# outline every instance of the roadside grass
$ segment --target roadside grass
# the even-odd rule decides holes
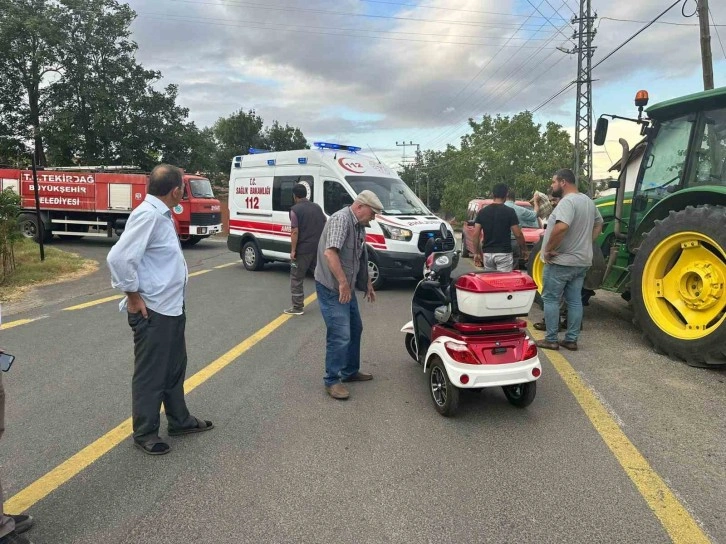
[[[85,259],[74,253],[67,252],[48,246],[44,246],[45,260],[41,262],[38,244],[29,239],[23,239],[15,244],[14,248],[16,267],[14,271],[0,283],[0,302],[11,302],[17,299],[30,288],[75,279],[91,273],[98,269],[98,262],[91,260]]]

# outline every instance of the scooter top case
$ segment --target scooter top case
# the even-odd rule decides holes
[[[460,276],[455,284],[457,304],[460,312],[469,316],[484,320],[503,319],[526,316],[530,311],[537,289],[536,282],[528,275],[520,270],[507,273],[492,272],[486,273],[470,273]]]

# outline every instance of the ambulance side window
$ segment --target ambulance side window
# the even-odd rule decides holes
[[[327,180],[324,183],[324,210],[327,215],[331,215],[346,206],[351,204],[353,199],[344,187],[339,182]]]
[[[273,180],[273,187],[272,202],[274,211],[289,211],[294,203],[292,189],[296,184],[301,183],[307,186],[309,195],[312,195],[313,183],[313,176],[275,176]]]

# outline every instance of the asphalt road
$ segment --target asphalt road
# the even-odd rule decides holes
[[[413,281],[400,281],[381,291],[376,304],[361,303],[364,323],[363,369],[375,373],[373,382],[352,384],[350,401],[340,402],[326,397],[322,385],[325,330],[316,301],[300,316],[276,322],[275,329],[187,395],[192,413],[214,421],[216,428],[208,433],[171,439],[172,453],[161,457],[144,456],[126,439],[29,508],[38,521],[29,536],[38,544],[62,543],[419,542],[609,542],[660,543],[672,540],[546,356],[535,402],[525,411],[510,406],[499,389],[465,396],[458,417],[446,420],[434,411],[420,367],[407,356],[399,329],[408,319]],[[0,332],[0,344],[18,359],[4,379],[7,396],[7,430],[0,443],[2,484],[9,499],[124,421],[130,415],[131,333],[114,300],[71,312],[63,309],[114,295],[103,261],[111,243],[107,241],[86,240],[56,244],[102,262],[99,272],[80,281],[41,288],[21,304],[4,309],[3,322],[41,318]],[[726,542],[726,371],[693,369],[654,353],[642,342],[619,298],[599,292],[588,308],[579,352],[564,354],[582,379],[591,387],[623,431],[714,542]],[[209,240],[185,251],[191,273],[208,271],[189,279],[187,336],[190,377],[275,320],[289,304],[288,269],[279,263],[256,273],[247,272],[223,242]],[[314,292],[310,279],[305,294]]]

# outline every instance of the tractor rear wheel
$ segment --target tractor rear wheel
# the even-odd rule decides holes
[[[527,272],[534,280],[537,285],[537,292],[535,295],[535,301],[540,308],[543,308],[543,302],[541,296],[543,285],[543,280],[544,264],[540,258],[543,240],[541,238],[533,247],[530,252],[527,264]]]
[[[668,217],[656,223],[652,230],[648,232],[637,252],[631,271],[632,304],[635,322],[656,350],[685,361],[688,365],[703,367],[721,366],[726,364],[726,207],[705,205],[700,207],[688,207],[680,211],[671,211]]]

